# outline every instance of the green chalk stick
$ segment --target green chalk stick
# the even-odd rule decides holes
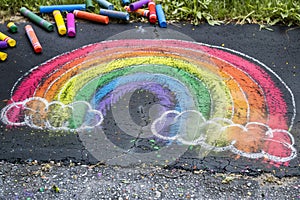
[[[95,9],[95,6],[93,5],[92,0],[86,0],[86,6],[87,10],[92,11],[96,10]]]
[[[45,20],[32,12],[26,8],[24,7],[20,8],[21,15],[22,14],[27,17],[38,25],[42,27],[48,31],[53,31],[54,27],[51,23]]]

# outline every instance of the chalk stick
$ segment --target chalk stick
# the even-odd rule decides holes
[[[7,53],[3,52],[0,52],[0,59],[1,61],[5,61],[7,58]]]
[[[16,26],[14,22],[10,22],[7,24],[7,28],[13,33],[16,33],[18,31],[18,27]]]
[[[111,10],[105,9],[100,9],[100,10],[99,14],[102,15],[107,16],[111,18],[115,18],[124,20],[128,21],[130,17],[129,18],[129,13],[125,12]]]
[[[27,17],[32,21],[36,23],[38,25],[42,27],[48,31],[53,31],[54,27],[51,23],[45,20],[32,12],[26,8],[24,7],[23,6],[20,10],[20,11],[23,15]]]
[[[74,10],[73,13],[75,16],[75,17],[88,20],[96,22],[105,23],[103,24],[108,24],[109,22],[109,17],[107,16],[99,15],[94,13],[90,13],[85,11]]]
[[[135,2],[130,4],[129,6],[131,11],[133,11],[143,7],[143,6],[148,4],[150,0],[140,0]]]
[[[55,10],[59,10],[61,12],[73,12],[75,10],[86,10],[86,4],[69,4],[65,5],[55,5],[45,6],[41,6],[39,7],[40,13],[51,13]]]
[[[130,0],[122,0],[122,5],[129,5],[130,4]]]
[[[155,24],[157,20],[156,9],[155,5],[156,6],[155,2],[151,1],[148,3],[149,15],[149,19],[150,23]]]
[[[27,35],[31,43],[35,53],[41,53],[42,51],[42,47],[36,35],[34,30],[33,29],[31,25],[27,25],[24,27]]]
[[[143,9],[139,9],[132,11],[131,11],[129,6],[125,6],[124,8],[127,12],[136,13],[139,15],[146,17],[150,16],[149,15],[149,10]]]
[[[7,42],[10,47],[12,47],[16,46],[16,41],[10,37],[5,34],[1,32],[0,33],[0,40]]]
[[[158,23],[160,27],[165,28],[167,27],[167,24],[164,12],[161,5],[159,4],[157,5],[156,6],[156,12],[158,20]]]
[[[65,35],[67,33],[67,29],[63,18],[60,11],[58,10],[54,10],[53,13],[54,18],[57,26],[58,32],[61,35]]]
[[[72,13],[68,13],[67,16],[67,29],[68,33],[67,31],[69,37],[75,37],[76,35],[75,20],[74,14]]]
[[[110,10],[114,10],[114,5],[111,3],[105,0],[96,0],[99,6],[103,8],[109,9]]]
[[[8,43],[5,41],[0,41],[0,49],[4,49],[8,48]]]
[[[92,0],[86,0],[86,8],[88,11],[92,11],[92,13],[95,9],[95,5],[94,7]]]

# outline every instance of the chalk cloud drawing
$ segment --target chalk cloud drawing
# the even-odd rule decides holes
[[[154,121],[152,125],[152,131],[155,136],[164,140],[176,140],[185,145],[200,145],[206,149],[218,152],[225,151],[229,151],[242,156],[255,159],[256,158],[265,158],[279,162],[286,162],[296,157],[296,150],[293,146],[294,142],[293,136],[287,131],[278,129],[272,130],[271,128],[264,124],[256,122],[248,122],[245,126],[238,124],[234,124],[231,120],[218,118],[207,120],[200,114],[202,113],[193,110],[181,112],[174,110],[165,112],[162,116]],[[268,154],[268,149],[269,145],[273,145],[279,148],[288,150],[286,156],[278,156],[275,154]],[[185,125],[193,120],[192,125],[185,126],[183,130],[179,128],[176,135],[169,136],[170,132],[169,130],[170,126],[175,126],[179,127],[183,120]],[[194,113],[191,116],[190,113]]]
[[[141,138],[155,139],[166,142],[166,146],[176,143],[183,146],[198,145],[208,150],[216,152],[230,152],[237,155],[253,159],[263,158],[276,163],[287,163],[298,155],[294,145],[294,138],[290,131],[293,127],[296,114],[295,100],[292,91],[278,75],[265,65],[252,57],[230,49],[200,43],[177,40],[128,39],[108,41],[92,44],[58,56],[30,70],[16,82],[11,92],[11,100],[1,111],[1,121],[9,126],[28,126],[32,128],[81,132],[102,130],[108,112],[112,113],[116,126],[126,134]],[[130,118],[130,114],[125,105],[115,108],[121,100],[132,96],[135,92],[146,91],[155,96],[157,102],[148,109],[150,123],[143,126],[147,134],[140,134],[137,130],[140,126]],[[143,107],[140,107],[140,114],[144,114]]]
[[[26,125],[32,128],[40,129],[59,130],[72,131],[91,128],[95,127],[100,125],[103,120],[103,117],[101,112],[97,110],[93,110],[88,102],[84,101],[77,101],[66,105],[58,101],[49,102],[45,99],[40,97],[32,97],[16,103],[14,102],[8,105],[2,110],[1,115],[2,121],[6,124],[13,126],[19,126]],[[18,113],[17,120],[11,121],[11,116],[15,115],[15,113]],[[83,121],[82,115],[89,116]]]

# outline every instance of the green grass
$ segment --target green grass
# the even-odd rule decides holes
[[[233,22],[242,24],[247,23],[255,23],[268,25],[283,24],[288,26],[295,25],[300,25],[300,0],[156,0],[156,4],[162,4],[167,20],[172,22],[187,21],[198,26],[199,23],[207,22],[212,25],[217,25],[223,23]],[[37,13],[40,5],[69,4],[84,3],[84,0],[20,0],[0,0],[0,19],[3,21],[7,21],[11,16],[19,14],[20,7],[24,6]],[[107,0],[115,5],[116,10],[124,10],[120,0]],[[134,17],[135,20],[140,20],[142,17]],[[100,11],[98,6],[95,12]],[[97,5],[94,0],[94,5]]]

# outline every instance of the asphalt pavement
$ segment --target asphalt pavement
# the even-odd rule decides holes
[[[30,22],[17,23],[18,33],[9,33],[4,23],[0,25],[0,30],[17,40],[16,47],[0,50],[8,54],[7,60],[0,63],[0,95],[1,99],[0,154],[2,169],[0,182],[3,186],[0,195],[3,199],[29,198],[36,199],[109,199],[233,199],[299,199],[300,151],[300,92],[298,88],[300,69],[300,27],[273,26],[273,31],[260,29],[258,25],[238,25],[230,24],[212,27],[206,24],[195,26],[184,23],[169,24],[164,28],[144,23],[112,23],[107,25],[78,21],[76,25],[77,35],[73,38],[59,35],[56,29],[51,33]],[[23,28],[28,24],[32,25],[43,48],[42,54],[35,54]]]

